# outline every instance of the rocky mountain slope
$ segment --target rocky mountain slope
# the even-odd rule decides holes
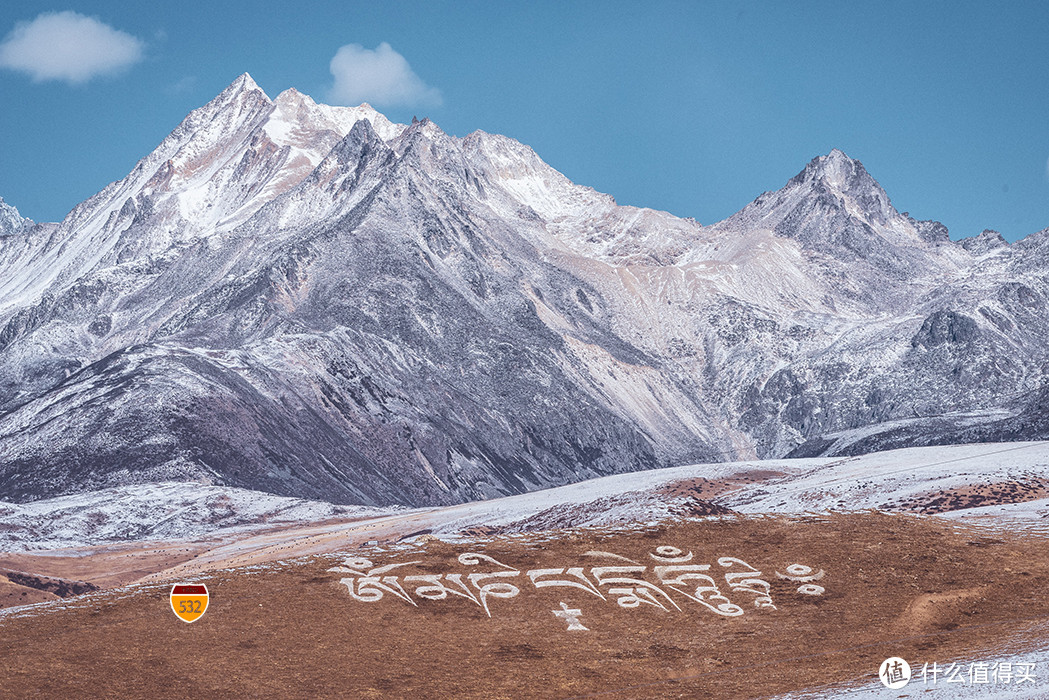
[[[0,499],[19,502],[88,490],[162,481],[196,481],[340,503],[423,505],[483,499],[609,474],[679,464],[969,440],[1045,437],[1046,231],[1009,246],[991,231],[958,245],[941,225],[900,214],[863,166],[839,151],[815,159],[782,189],[762,196],[726,221],[707,227],[657,211],[618,206],[611,197],[571,183],[516,140],[480,132],[456,139],[429,121],[395,125],[369,107],[328,107],[290,89],[272,100],[245,74],[188,118],[127,176],[76,207],[60,224],[19,225],[0,238]],[[860,429],[864,437],[842,441],[841,433]]]

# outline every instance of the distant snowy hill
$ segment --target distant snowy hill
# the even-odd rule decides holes
[[[125,177],[79,205],[60,223],[31,225],[0,203],[0,497],[16,502],[153,482],[189,481],[341,503],[424,505],[492,498],[624,471],[756,457],[807,456],[913,445],[1046,438],[1049,298],[1049,229],[1010,246],[990,232],[960,244],[949,241],[943,226],[899,213],[864,167],[838,150],[814,160],[777,192],[765,193],[733,217],[709,227],[652,210],[618,206],[611,197],[572,183],[518,141],[481,132],[454,138],[429,121],[395,125],[370,107],[329,107],[291,89],[272,100],[246,74],[187,118]]]

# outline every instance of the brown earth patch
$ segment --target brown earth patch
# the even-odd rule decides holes
[[[744,485],[768,481],[786,476],[786,473],[770,470],[754,470],[746,472],[740,472],[724,478],[710,479],[703,477],[684,479],[669,483],[654,492],[659,495],[674,497],[691,497],[703,500],[708,500],[739,489]]]
[[[0,654],[5,664],[3,691],[14,697],[502,698],[608,696],[630,698],[688,697],[751,698],[850,680],[874,682],[880,661],[894,654],[919,663],[985,656],[1009,639],[1032,644],[1040,622],[1049,619],[1049,540],[1032,535],[981,536],[981,532],[933,519],[879,514],[853,514],[808,518],[722,518],[616,532],[584,529],[538,537],[492,537],[477,543],[426,542],[422,548],[396,553],[368,547],[353,551],[379,565],[420,560],[419,564],[389,571],[389,575],[492,571],[497,566],[467,567],[457,561],[459,554],[475,550],[521,571],[517,598],[489,600],[492,617],[466,599],[418,600],[416,607],[390,594],[371,604],[352,599],[330,567],[341,559],[317,557],[250,570],[215,571],[206,576],[212,602],[204,618],[189,626],[170,613],[166,585],[143,586],[94,594],[0,618]],[[523,571],[534,568],[606,565],[584,555],[591,550],[611,552],[653,566],[651,555],[660,544],[689,550],[718,577],[718,557],[738,557],[762,571],[777,609],[756,609],[745,593],[722,591],[746,610],[740,617],[721,617],[694,603],[665,611],[649,604],[627,609],[574,588],[531,588]],[[776,576],[795,562],[824,570],[822,596],[798,594],[798,584]],[[579,611],[587,632],[567,632],[566,621],[554,615],[562,602]]]
[[[22,552],[0,552],[0,568],[35,576],[88,582],[102,588],[122,586],[174,568],[184,570],[193,568],[198,561],[202,568],[220,568],[205,560],[207,555],[226,546],[261,540],[276,542],[261,558],[266,561],[297,556],[272,550],[294,550],[290,542],[309,537],[306,533],[321,531],[330,526],[342,526],[360,523],[364,533],[370,532],[369,521],[356,515],[327,518],[308,523],[283,523],[267,527],[193,540],[152,541],[111,544],[65,549],[57,549]],[[254,561],[220,561],[221,568],[258,562]],[[14,602],[6,604],[0,597],[0,609],[22,603]]]
[[[677,499],[677,502],[671,504],[670,509],[673,513],[679,516],[692,517],[733,514],[734,511],[726,507],[708,500],[701,499],[694,496],[685,496]]]
[[[66,598],[94,591],[100,588],[96,585],[91,583],[29,574],[23,572],[0,569],[0,574],[6,577],[10,582],[23,587],[31,588],[36,590],[49,592],[61,598]]]
[[[14,583],[4,576],[0,576],[0,608],[28,605],[40,602],[59,599],[54,593]]]
[[[923,631],[933,628],[952,629],[958,626],[957,620],[959,616],[967,611],[969,604],[978,602],[983,599],[988,592],[988,588],[984,586],[975,587],[921,595],[913,599],[897,620],[898,627],[913,632]]]
[[[29,576],[61,580],[86,582],[101,588],[125,585],[149,574],[191,560],[199,553],[208,550],[209,544],[188,542],[156,543],[144,545],[137,543],[92,547],[74,550],[51,550],[39,552],[0,553],[0,575],[7,571]]]
[[[1033,478],[1024,480],[1015,480],[985,484],[981,484],[934,491],[906,499],[885,504],[884,509],[925,514],[934,514],[984,506],[1029,502],[1049,497],[1049,479]]]

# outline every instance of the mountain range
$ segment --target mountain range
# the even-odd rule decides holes
[[[814,159],[778,191],[764,193],[734,216],[709,226],[654,210],[617,205],[612,197],[571,182],[514,139],[478,131],[457,139],[427,119],[396,125],[369,106],[327,107],[290,88],[272,100],[244,73],[210,103],[194,111],[125,177],[79,205],[60,223],[34,223],[0,200],[0,500],[19,502],[120,486],[177,481],[229,486],[345,504],[432,506],[491,498],[620,472],[734,459],[858,454],[905,446],[1046,438],[1049,433],[1049,228],[1010,245],[992,230],[956,243],[941,224],[900,214],[862,164],[837,150]]]

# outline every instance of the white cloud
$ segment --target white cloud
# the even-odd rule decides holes
[[[144,43],[136,37],[114,28],[96,19],[70,11],[53,13],[43,13],[31,21],[18,23],[0,45],[0,66],[28,74],[35,81],[58,80],[73,83],[83,83],[95,77],[115,73],[139,61],[142,57]]]
[[[369,50],[358,44],[349,44],[341,47],[330,62],[330,70],[334,78],[334,83],[328,94],[328,99],[339,104],[354,105],[366,102],[381,106],[440,105],[441,96],[439,91],[426,85],[412,70],[405,58],[397,52],[387,43],[382,42],[375,50]]]

